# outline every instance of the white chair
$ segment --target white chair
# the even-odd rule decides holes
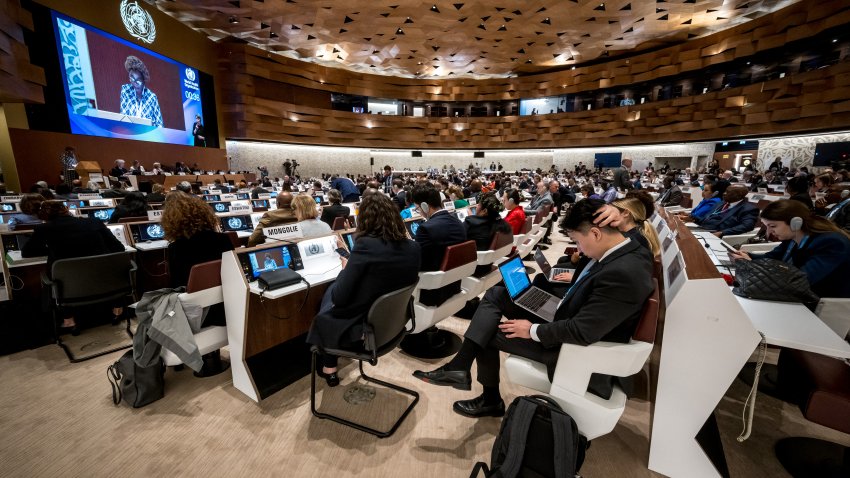
[[[186,292],[179,295],[179,300],[184,304],[190,304],[206,308],[223,302],[223,298],[221,282],[221,260],[216,260],[193,266],[190,272]],[[210,326],[202,328],[199,332],[194,334],[194,338],[201,355],[214,354],[204,361],[204,367],[200,372],[196,372],[195,376],[210,376],[226,371],[229,365],[220,360],[219,350],[228,344],[227,331],[226,326]],[[177,355],[163,347],[161,351],[161,355],[166,366],[179,366],[184,364]]]
[[[456,352],[460,342],[456,336],[447,331],[438,330],[433,326],[461,310],[467,301],[473,297],[461,287],[459,292],[446,299],[438,305],[426,305],[420,302],[420,298],[422,290],[436,290],[462,280],[473,274],[477,266],[477,253],[474,240],[447,247],[440,270],[419,273],[419,281],[413,294],[415,318],[412,332],[401,342],[401,348],[410,355],[421,358],[441,358]]]
[[[768,252],[772,250],[776,247],[782,243],[779,242],[771,242],[767,243],[747,244],[742,244],[739,250],[743,252],[754,253],[764,253]]]
[[[528,235],[532,231],[534,218],[530,216],[526,218],[526,221],[521,229],[519,234],[514,235],[514,246],[517,247],[524,242]]]
[[[850,299],[844,298],[821,298],[815,309],[815,314],[841,338],[846,338],[850,329]]]
[[[597,373],[621,377],[631,376],[640,371],[652,351],[659,314],[659,290],[657,281],[653,279],[656,287],[644,306],[639,322],[631,341],[626,344],[606,342],[599,342],[586,346],[562,344],[553,380],[549,382],[546,365],[526,358],[512,355],[505,360],[505,370],[510,381],[548,395],[557,401],[567,413],[573,417],[580,432],[590,440],[611,432],[624,412],[627,398],[622,389],[615,383],[611,398],[604,399],[587,391],[591,374]]]
[[[513,247],[513,234],[497,232],[494,236],[489,249],[485,251],[477,251],[477,267],[473,274],[462,279],[461,286],[466,292],[470,300],[479,295],[497,283],[501,280],[501,275],[498,271],[495,266],[501,263],[511,251]]]

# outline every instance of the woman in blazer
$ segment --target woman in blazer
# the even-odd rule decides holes
[[[327,348],[343,348],[362,343],[363,323],[369,309],[376,299],[385,294],[413,284],[417,281],[420,264],[420,246],[407,238],[405,228],[397,209],[389,197],[381,194],[373,194],[362,198],[358,217],[355,243],[349,259],[342,259],[343,269],[332,286],[327,289],[319,312],[315,318],[307,337],[308,343]],[[317,372],[332,387],[340,384],[337,372],[337,356],[323,355],[323,368]]]
[[[328,190],[327,197],[330,206],[323,207],[321,213],[321,221],[325,223],[329,226],[333,227],[334,220],[338,217],[348,218],[350,216],[351,212],[349,207],[341,205],[342,196],[340,192],[335,189]]]

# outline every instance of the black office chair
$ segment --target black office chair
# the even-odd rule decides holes
[[[59,321],[58,313],[60,309],[85,306],[104,303],[113,303],[119,299],[130,296],[135,300],[135,279],[136,265],[127,252],[118,252],[109,254],[57,260],[53,263],[50,276],[43,272],[41,278],[43,288],[48,288],[53,311],[54,333],[57,344],[62,347],[71,362],[77,362],[68,349],[62,342],[56,327]],[[126,348],[125,345],[87,358],[92,358]],[[127,322],[128,334],[130,323],[129,318]]]
[[[311,407],[312,414],[321,419],[328,419],[383,438],[392,435],[415,406],[419,399],[419,395],[416,391],[367,376],[363,370],[363,361],[367,361],[373,366],[377,365],[377,359],[395,349],[408,332],[405,328],[407,321],[415,319],[412,297],[416,284],[391,292],[380,297],[373,303],[365,320],[364,327],[365,339],[362,348],[356,350],[324,349],[317,346],[312,346]],[[332,415],[319,412],[316,407],[316,382],[317,358],[320,353],[350,358],[358,361],[360,374],[365,381],[373,382],[414,397],[412,401],[390,429],[384,432]]]

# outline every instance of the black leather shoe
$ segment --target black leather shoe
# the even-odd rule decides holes
[[[457,413],[464,416],[473,418],[488,417],[502,417],[505,413],[505,406],[504,401],[500,399],[496,404],[487,404],[484,400],[482,395],[473,399],[457,401],[453,403],[453,410]]]
[[[417,370],[412,375],[427,383],[442,386],[450,386],[457,389],[466,391],[471,390],[471,377],[469,371],[453,371],[445,370],[444,366],[430,372],[425,372]]]
[[[58,335],[64,335],[69,333],[73,336],[78,336],[80,335],[80,331],[77,325],[73,325],[75,326],[59,326],[58,329]]]
[[[550,238],[546,238],[541,241],[540,242],[544,244],[551,245],[552,243],[551,239]]]
[[[320,368],[316,370],[318,376],[325,379],[328,386],[331,387],[335,387],[340,384],[340,380],[338,376],[337,371],[329,374],[324,373]]]

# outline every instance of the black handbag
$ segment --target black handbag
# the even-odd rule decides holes
[[[747,261],[741,260],[735,262],[736,272],[733,293],[740,296],[753,299],[779,301],[807,303],[817,302],[819,298],[811,289],[806,274],[794,266],[780,260],[764,258]]]
[[[274,290],[298,283],[302,281],[301,275],[291,269],[285,268],[281,268],[261,273],[258,278],[258,284],[262,290]]]
[[[164,396],[164,374],[165,368],[160,356],[153,365],[148,367],[140,367],[135,363],[132,350],[128,350],[122,357],[107,369],[108,378],[112,388],[112,401],[117,406],[122,400],[134,408],[139,408],[158,400]]]

